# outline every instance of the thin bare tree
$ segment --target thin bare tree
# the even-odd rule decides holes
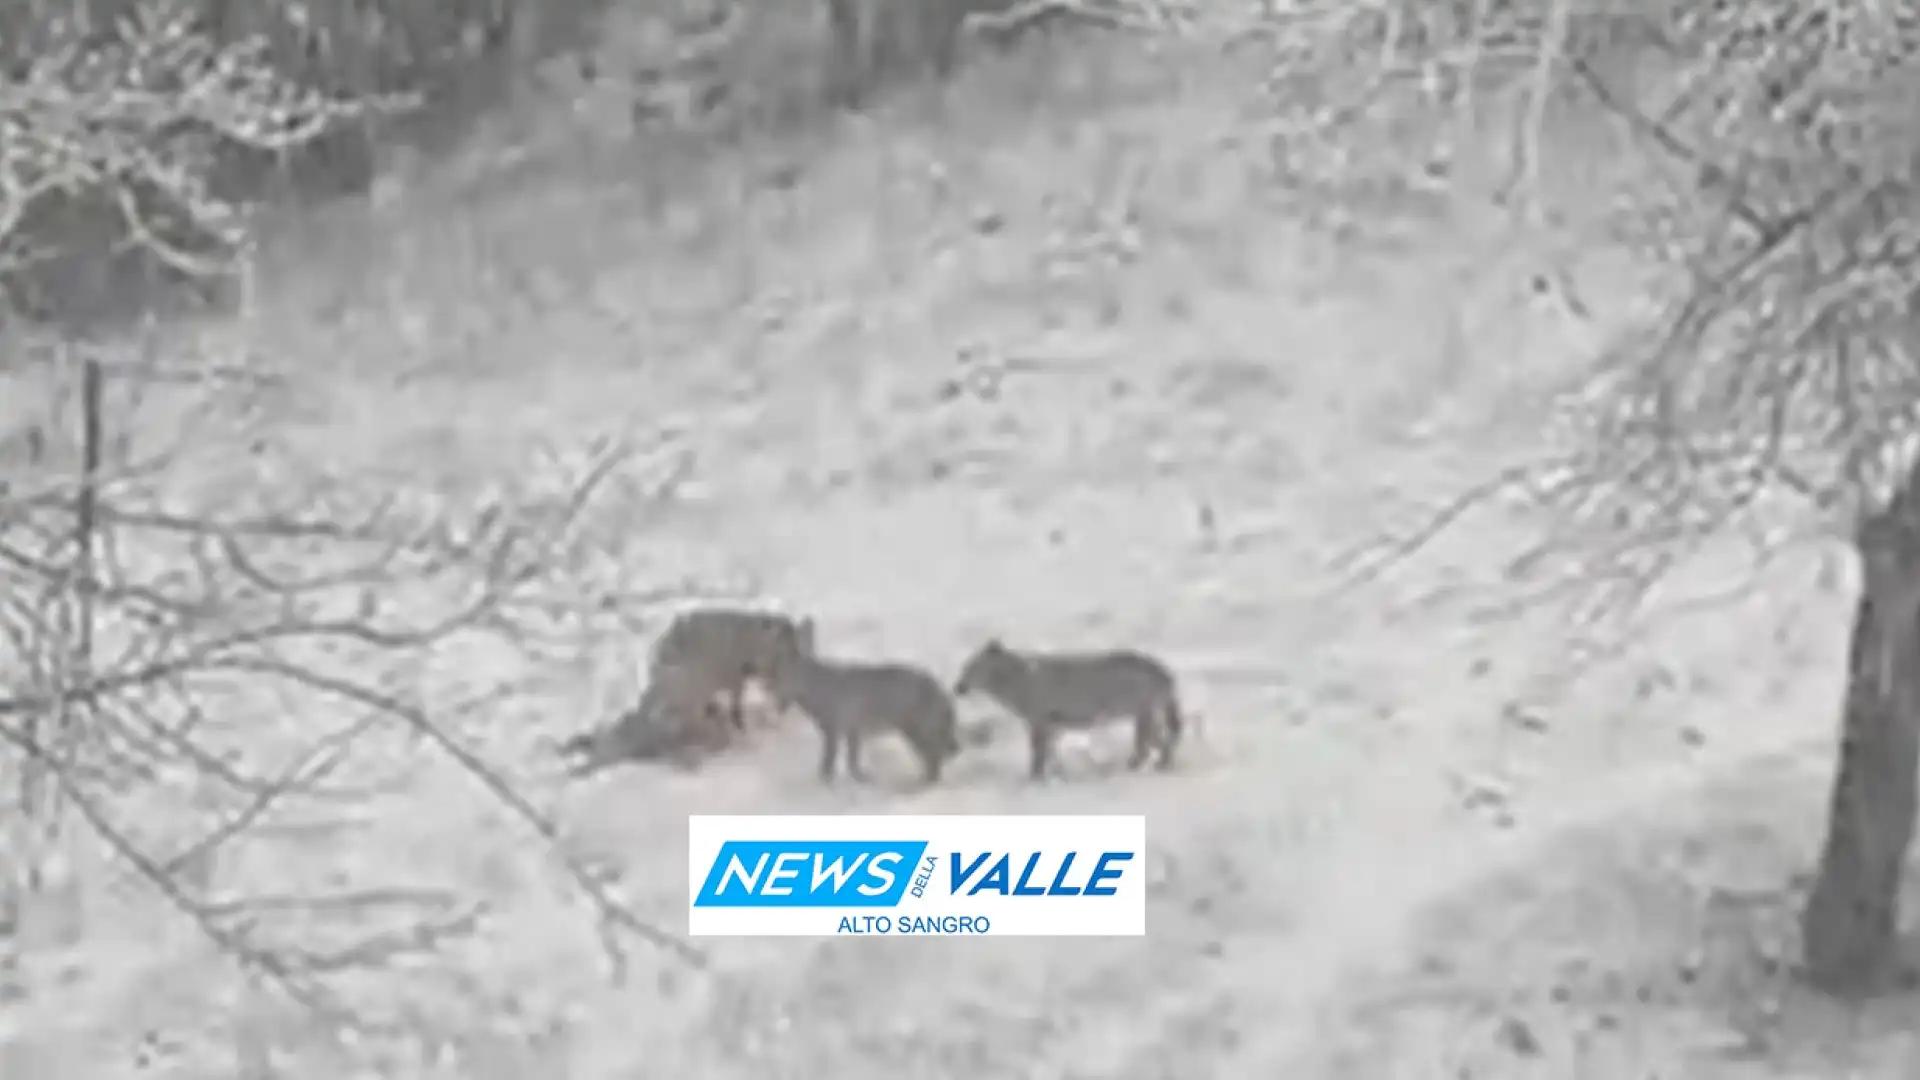
[[[1900,889],[1915,816],[1920,747],[1920,352],[1920,158],[1920,119],[1910,105],[1920,87],[1920,13],[1909,4],[1672,4],[1585,12],[1576,4],[1553,88],[1613,112],[1647,153],[1647,176],[1679,179],[1633,192],[1616,231],[1664,273],[1656,313],[1619,336],[1562,397],[1549,420],[1551,451],[1460,496],[1418,529],[1368,551],[1354,564],[1365,578],[1416,551],[1471,509],[1509,499],[1551,512],[1548,534],[1507,569],[1545,589],[1581,588],[1595,616],[1635,606],[1670,569],[1707,546],[1747,537],[1762,558],[1797,540],[1841,538],[1861,567],[1826,837],[1802,919],[1805,975],[1819,988],[1853,995],[1882,985],[1895,966]],[[1605,51],[1628,47],[1657,51],[1671,79],[1628,86],[1606,77]]]

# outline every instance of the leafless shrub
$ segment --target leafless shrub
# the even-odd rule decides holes
[[[588,500],[624,455],[609,449],[572,480],[549,490],[504,491],[497,501],[470,512],[409,505],[395,493],[371,497],[362,483],[321,475],[280,490],[233,494],[216,505],[166,509],[169,453],[99,474],[93,484],[95,557],[75,553],[76,480],[56,475],[13,484],[0,526],[0,666],[13,673],[0,700],[0,740],[52,780],[64,804],[221,946],[311,1004],[325,999],[313,976],[377,949],[373,943],[343,946],[327,964],[256,943],[275,934],[256,903],[201,895],[182,877],[284,802],[340,797],[333,774],[358,741],[396,724],[449,757],[537,834],[557,843],[559,830],[456,733],[461,715],[514,689],[505,673],[464,702],[428,702],[383,685],[386,674],[422,665],[433,652],[480,635],[536,660],[558,631],[556,618],[598,606],[553,588],[575,556]],[[115,812],[121,795],[186,775],[224,809],[206,832],[172,851],[156,850],[166,839]],[[625,912],[595,876],[563,856],[567,869],[609,922],[697,962],[697,953]],[[67,611],[84,601],[93,654],[71,664],[77,618]],[[258,711],[263,700],[288,702],[294,731]],[[401,935],[424,949],[436,934],[415,926]],[[257,770],[246,763],[263,750],[282,764]]]
[[[438,896],[394,901],[377,885],[350,898],[221,896],[201,869],[278,808],[356,798],[338,778],[350,753],[395,728],[454,763],[531,831],[552,843],[570,877],[598,910],[609,962],[623,971],[622,934],[636,934],[694,964],[699,953],[629,913],[598,878],[558,846],[558,829],[461,735],[458,721],[517,688],[506,670],[462,700],[432,700],[397,685],[437,656],[480,638],[534,665],[565,627],[606,614],[610,596],[592,591],[581,563],[595,536],[589,507],[628,455],[609,445],[560,480],[538,472],[496,484],[494,497],[477,506],[291,459],[230,468],[247,451],[207,424],[236,393],[204,364],[204,411],[171,418],[168,435],[121,454],[124,433],[106,427],[102,382],[161,378],[161,361],[107,370],[97,349],[55,335],[40,344],[7,312],[8,368],[43,366],[82,385],[74,430],[47,418],[7,415],[0,478],[0,779],[17,780],[21,814],[7,814],[9,853],[9,891],[35,888],[34,872],[73,816],[231,956],[311,1007],[346,1014],[328,978],[408,950],[427,951],[470,928],[473,912]],[[260,39],[220,41],[191,6],[159,0],[119,5],[120,21],[104,27],[46,3],[2,21],[0,92],[0,284],[15,303],[32,300],[31,280],[48,258],[68,256],[83,267],[106,251],[134,251],[191,280],[217,280],[232,271],[251,240],[244,206],[211,183],[223,146],[281,153],[407,103],[398,97],[306,90],[268,63]],[[400,911],[368,936],[320,948],[280,911]],[[185,804],[152,821],[150,798],[172,799],[185,784],[213,819],[183,844],[169,829],[196,810]],[[43,226],[73,207],[111,210],[104,244]],[[224,481],[200,480],[211,459],[225,459]]]

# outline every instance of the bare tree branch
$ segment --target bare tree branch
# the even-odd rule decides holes
[[[1508,470],[1443,505],[1411,533],[1346,556],[1336,567],[1364,582],[1420,550],[1472,510],[1508,496],[1547,512],[1552,521],[1543,540],[1508,566],[1509,578],[1552,578],[1539,596],[1559,596],[1585,582],[1627,607],[1670,567],[1710,537],[1741,529],[1782,540],[1808,512],[1832,520],[1880,503],[1903,475],[1920,421],[1920,353],[1911,314],[1920,298],[1920,230],[1908,221],[1916,187],[1910,156],[1894,148],[1912,145],[1910,91],[1920,87],[1913,32],[1879,11],[1764,4],[1648,13],[1684,70],[1679,98],[1650,106],[1634,98],[1647,88],[1613,86],[1580,48],[1566,54],[1572,85],[1617,117],[1658,157],[1685,168],[1692,185],[1673,200],[1670,292],[1657,316],[1623,333],[1553,405],[1542,463]],[[1604,34],[1575,25],[1572,38],[1608,47]]]
[[[0,683],[0,733],[35,763],[51,762],[68,797],[85,798],[89,826],[113,828],[102,804],[120,774],[155,780],[163,770],[184,766],[228,806],[198,837],[163,854],[125,829],[115,829],[109,845],[139,853],[138,867],[223,950],[282,985],[301,1003],[336,1009],[315,978],[410,950],[425,950],[471,926],[469,916],[386,931],[336,950],[280,949],[227,925],[243,907],[249,924],[268,911],[228,898],[213,910],[179,884],[180,877],[249,832],[277,805],[325,796],[321,784],[363,739],[394,724],[448,757],[554,848],[566,873],[597,909],[601,941],[617,974],[626,962],[613,932],[633,934],[689,964],[705,966],[704,953],[628,911],[600,880],[566,851],[558,828],[448,726],[459,717],[500,698],[504,685],[430,711],[378,686],[379,673],[423,658],[462,636],[482,635],[516,646],[536,639],[543,620],[624,615],[613,595],[568,597],[548,592],[590,537],[582,525],[598,493],[630,457],[624,447],[610,443],[555,492],[503,493],[464,520],[411,506],[398,492],[370,497],[352,480],[319,487],[269,513],[149,508],[146,499],[111,476],[101,484],[93,516],[102,551],[141,551],[138,566],[117,558],[73,561],[73,494],[55,483],[28,494],[0,528],[0,667],[43,669],[70,634],[43,607],[79,590],[91,597],[102,632],[98,660],[66,682]],[[347,706],[354,719],[307,736],[290,761],[261,773],[243,767],[208,742],[209,715],[227,688],[245,685],[249,694],[290,692],[298,714]],[[91,717],[71,750],[55,754],[30,732],[33,718],[78,705]]]

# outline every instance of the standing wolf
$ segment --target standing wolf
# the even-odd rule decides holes
[[[809,715],[823,740],[818,772],[823,782],[833,779],[843,750],[848,773],[856,780],[866,779],[860,755],[866,738],[895,733],[906,742],[920,762],[924,783],[938,783],[944,766],[962,750],[954,705],[943,684],[931,674],[904,663],[835,661],[822,658],[815,653],[810,624],[805,628],[801,649],[784,657],[772,676],[777,693]]]
[[[699,608],[676,615],[652,649],[648,676],[650,684],[668,681],[686,685],[692,694],[704,687],[708,696],[726,695],[725,720],[734,731],[743,731],[742,694],[747,681],[759,681],[773,693],[776,707],[784,711],[787,703],[769,681],[775,665],[801,648],[804,621],[776,613],[723,608]]]
[[[1031,750],[1030,775],[1035,780],[1043,776],[1060,730],[1085,730],[1107,722],[1130,720],[1134,728],[1134,745],[1128,768],[1138,769],[1156,749],[1160,768],[1168,768],[1185,724],[1173,676],[1163,663],[1145,654],[1129,650],[1088,653],[1018,652],[992,638],[968,659],[954,688],[957,697],[982,692],[1022,719],[1027,726]]]

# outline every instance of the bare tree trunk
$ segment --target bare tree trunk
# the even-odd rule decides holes
[[[871,17],[867,17],[860,0],[827,0],[827,12],[830,38],[827,59],[827,91],[829,99],[836,107],[849,107],[859,104],[868,88],[866,84],[870,74],[869,47]]]
[[[1831,795],[1828,831],[1814,886],[1802,917],[1804,963],[1809,981],[1830,993],[1856,995],[1880,989],[1897,961],[1901,882],[1915,820],[1917,769],[1920,765],[1920,575],[1920,463],[1886,509],[1865,519],[1855,541],[1863,572],[1852,632],[1839,759]]]

